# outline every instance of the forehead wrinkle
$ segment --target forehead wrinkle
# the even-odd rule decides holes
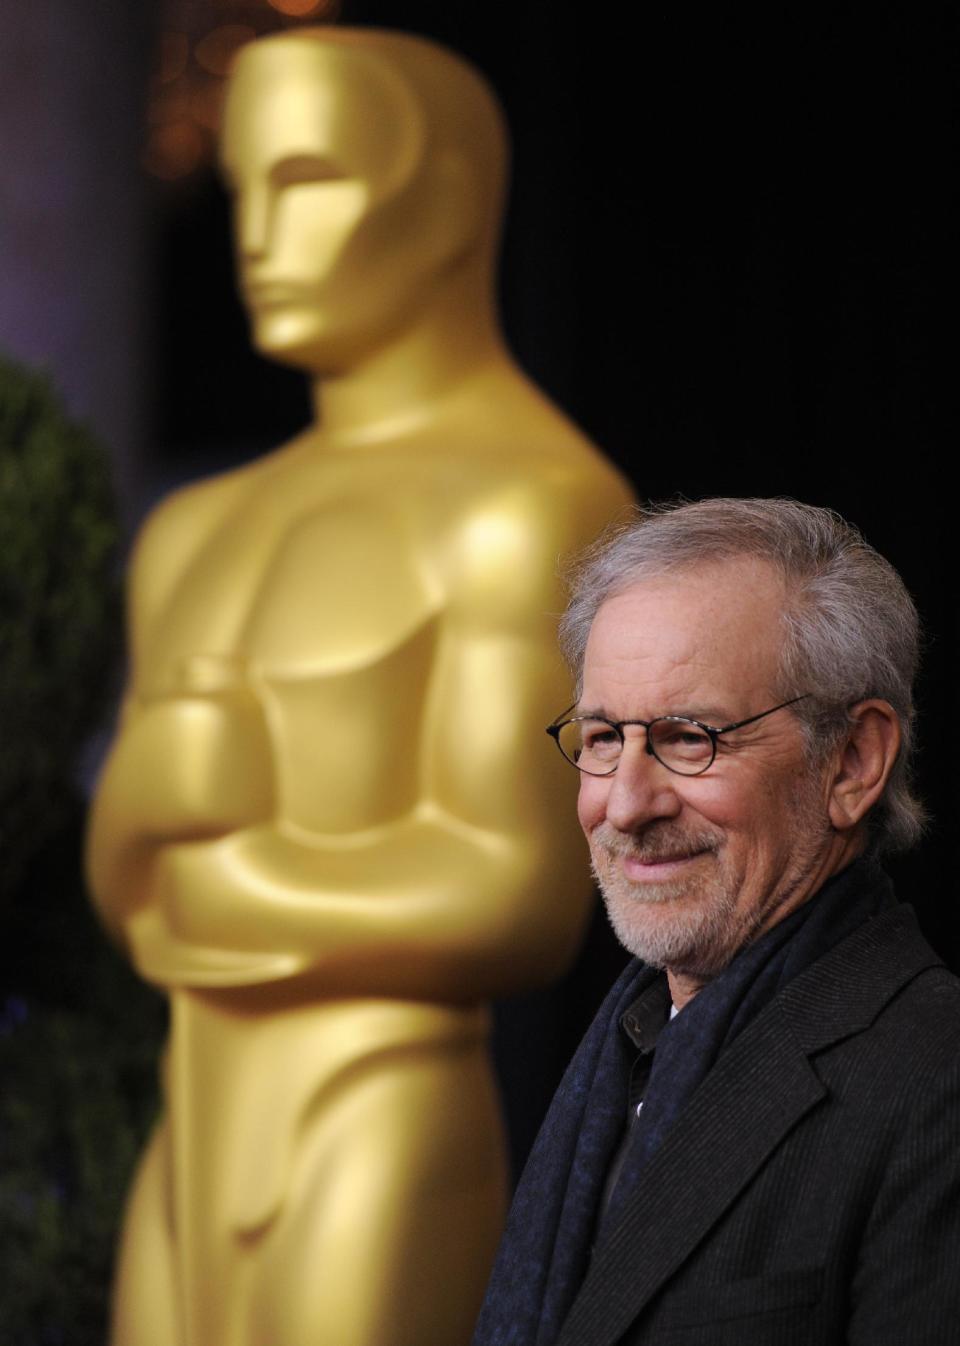
[[[642,581],[612,596],[598,610],[585,651],[582,697],[616,706],[623,716],[682,714],[707,721],[714,717],[730,722],[761,708],[753,702],[774,689],[779,677],[783,581],[768,565],[732,563],[706,567],[693,574]]]
[[[709,669],[692,661],[677,666],[672,677],[651,679],[638,676],[635,661],[620,659],[619,664],[623,671],[623,677],[614,677],[615,685],[603,696],[597,696],[590,682],[585,682],[584,695],[591,697],[588,703],[582,695],[578,704],[589,708],[577,710],[581,714],[592,714],[616,722],[622,719],[651,719],[674,715],[709,721],[709,717],[726,715],[727,709],[708,688],[704,674]],[[597,681],[597,673],[606,685],[603,669],[594,669],[593,682]]]

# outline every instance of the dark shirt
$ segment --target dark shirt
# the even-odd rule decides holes
[[[672,1008],[672,1000],[666,973],[661,973],[620,1017],[619,1030],[636,1052],[630,1070],[623,1132],[613,1155],[604,1184],[597,1224],[601,1223],[617,1184],[635,1127],[638,1121],[646,1086],[651,1072],[657,1040],[661,1031],[669,1020]]]

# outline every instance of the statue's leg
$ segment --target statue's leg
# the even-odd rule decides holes
[[[128,1199],[115,1274],[111,1346],[181,1346],[173,1251],[169,1195],[167,1129],[162,1121],[157,1127],[143,1155]]]
[[[247,1346],[273,1342],[286,1346],[468,1346],[501,1226],[505,1199],[504,1157],[499,1112],[484,1052],[473,1046],[445,1053],[421,1047],[366,1063],[332,1095],[326,1095],[304,1129],[286,1207],[260,1247]]]

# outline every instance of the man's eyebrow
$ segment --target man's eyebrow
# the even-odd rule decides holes
[[[608,711],[601,707],[580,707],[575,704],[570,713],[572,717],[581,718],[600,719],[614,723],[615,720]]]
[[[727,710],[714,705],[709,705],[670,713],[677,714],[699,721],[713,727],[720,727],[735,722],[736,717]]]
[[[716,728],[736,722],[736,718],[728,711],[715,706],[662,710],[656,716],[644,717],[650,719],[675,717],[694,720]],[[629,723],[635,719],[639,721],[639,717],[626,717],[622,721],[603,707],[575,707],[569,714],[579,718],[601,719],[613,723]]]

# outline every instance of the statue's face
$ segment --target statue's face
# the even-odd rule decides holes
[[[438,263],[432,223],[438,217],[425,172],[419,111],[404,84],[365,52],[294,39],[251,45],[242,54],[228,94],[222,146],[223,173],[234,195],[236,240],[240,285],[251,316],[255,343],[265,354],[321,373],[348,367],[402,326],[417,309],[436,278]]]

